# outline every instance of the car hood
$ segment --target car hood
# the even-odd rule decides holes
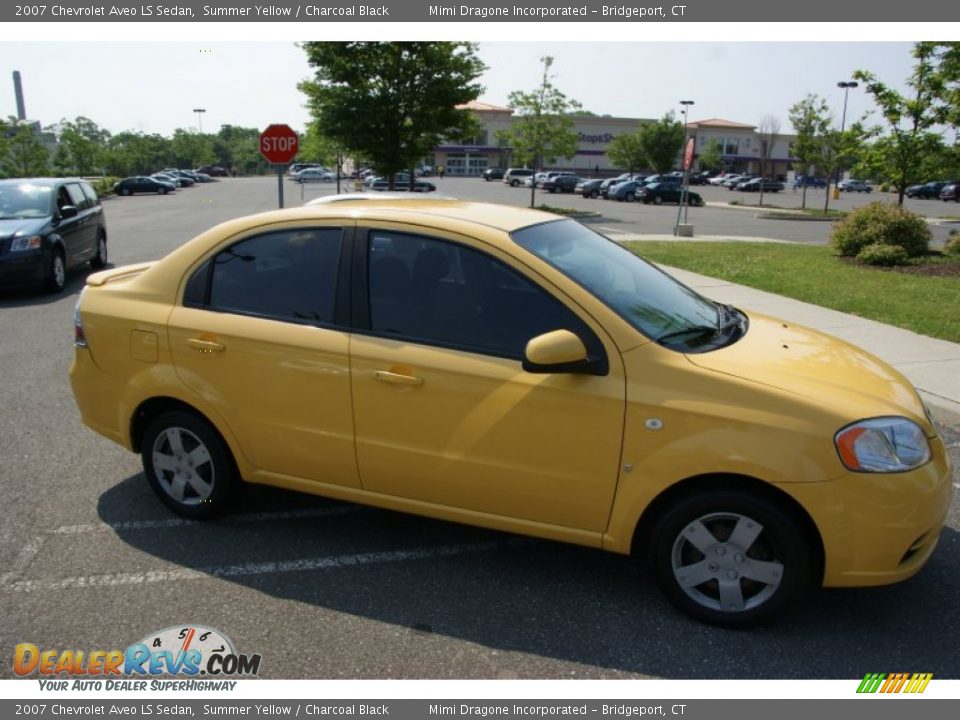
[[[40,233],[44,227],[49,222],[49,218],[26,218],[0,219],[0,239],[7,239],[16,236],[36,233]]]
[[[828,408],[852,421],[868,417],[888,415],[906,416],[921,425],[929,435],[934,432],[916,390],[904,376],[880,359],[855,346],[823,333],[760,314],[749,313],[750,324],[747,333],[733,345],[712,352],[687,355],[689,361],[700,367],[773,387],[805,398],[812,403]]]

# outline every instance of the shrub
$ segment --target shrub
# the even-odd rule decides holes
[[[924,218],[895,205],[878,202],[873,202],[866,206],[856,209],[835,225],[831,235],[831,243],[843,256],[858,256],[863,249],[870,245],[880,244],[901,247],[910,258],[928,253],[931,232]]]
[[[960,235],[954,230],[952,230],[946,242],[944,249],[944,254],[953,257],[960,257]]]
[[[882,183],[879,188],[880,193],[881,192],[889,192],[890,190],[890,185],[887,183]]]
[[[869,265],[884,266],[894,266],[904,264],[908,259],[907,252],[900,246],[876,243],[867,246],[860,251],[856,256],[859,261]]]
[[[113,185],[120,179],[112,176],[104,176],[91,183],[94,190],[98,196],[105,196],[113,193]]]

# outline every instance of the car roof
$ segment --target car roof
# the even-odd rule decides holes
[[[420,197],[409,195],[379,194],[375,197],[362,193],[352,195],[328,196],[301,207],[267,212],[255,217],[266,223],[340,217],[347,216],[357,220],[393,220],[399,222],[414,222],[428,215],[438,227],[452,228],[462,224],[483,226],[508,232],[532,225],[563,219],[555,214],[519,207],[467,201],[449,197]]]
[[[69,182],[86,182],[82,178],[70,177],[62,178],[10,178],[0,180],[0,185],[11,186],[19,186],[27,183],[40,186],[55,186],[62,183]]]

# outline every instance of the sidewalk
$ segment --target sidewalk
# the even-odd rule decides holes
[[[932,338],[892,326],[759,290],[679,269],[663,266],[676,278],[711,299],[767,314],[822,331],[858,346],[886,361],[906,376],[914,385],[939,422],[960,429],[960,344]],[[631,236],[631,240],[674,240],[673,236]],[[762,238],[727,238],[723,240],[770,241]],[[710,238],[698,237],[692,239],[702,241]]]

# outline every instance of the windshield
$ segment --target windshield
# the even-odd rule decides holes
[[[50,216],[52,212],[52,206],[53,188],[49,186],[42,186],[26,183],[15,185],[0,185],[0,219],[29,218],[38,218]]]
[[[512,237],[519,245],[547,262],[587,289],[647,337],[665,342],[689,344],[697,342],[712,341],[723,328],[725,315],[718,306],[616,243],[572,220],[562,220],[543,223],[513,232]]]

